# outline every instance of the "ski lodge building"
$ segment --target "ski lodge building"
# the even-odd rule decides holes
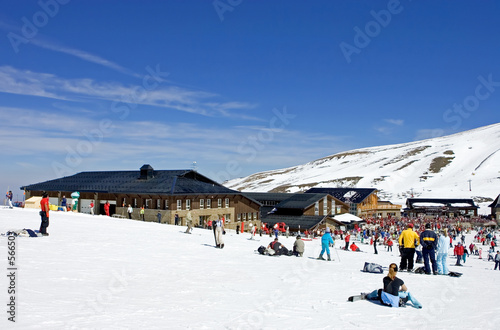
[[[80,193],[77,212],[90,213],[90,203],[94,200],[94,214],[105,214],[104,207],[105,202],[110,202],[110,215],[122,218],[128,217],[127,210],[129,204],[133,207],[132,219],[140,219],[139,211],[141,207],[145,207],[145,221],[158,221],[157,214],[161,212],[161,222],[173,224],[177,213],[181,225],[186,225],[188,220],[192,221],[193,226],[205,226],[208,221],[224,217],[228,228],[234,228],[236,221],[259,221],[260,203],[247,197],[240,192],[229,189],[193,170],[155,170],[149,165],[144,165],[137,171],[107,171],[83,172],[70,176],[21,187],[25,192],[26,200],[33,196],[41,196],[43,192],[48,193],[50,205],[61,205],[62,199],[65,195],[69,204],[71,200],[71,193],[76,191]]]
[[[404,210],[409,217],[418,217],[422,216],[431,217],[441,216],[452,217],[458,217],[462,216],[467,217],[477,217],[479,207],[475,205],[474,201],[470,199],[423,198],[408,198],[406,202],[406,207]]]

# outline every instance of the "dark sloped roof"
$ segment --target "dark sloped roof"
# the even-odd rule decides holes
[[[284,200],[275,206],[280,209],[298,209],[303,210],[307,208],[326,196],[326,193],[321,194],[307,193],[297,193]]]
[[[493,203],[488,206],[488,207],[493,208],[500,208],[500,193],[493,202]]]
[[[374,188],[312,188],[308,190],[307,189],[306,193],[326,193],[331,195],[339,200],[343,202],[348,202],[358,204],[362,202],[370,195],[377,190]]]
[[[281,215],[276,215],[272,214],[267,216],[266,216],[261,219],[263,223],[268,223],[270,227],[279,222],[283,222],[291,228],[296,230],[300,225],[301,230],[310,229],[312,228],[322,221],[326,216],[307,216],[303,215],[299,216]]]
[[[267,201],[278,202],[278,203],[284,200],[295,194],[291,193],[278,193],[256,192],[241,192],[243,195],[254,200],[261,202]]]
[[[411,209],[414,208],[414,204],[417,203],[432,203],[441,204],[444,206],[452,206],[452,204],[469,204],[469,207],[479,208],[475,205],[473,199],[455,199],[449,198],[451,199],[441,198],[408,198],[406,202],[407,207]]]
[[[146,180],[140,178],[140,171],[109,171],[81,172],[75,175],[52,180],[21,187],[21,189],[43,191],[68,191],[91,192],[114,193],[169,194],[219,193],[234,194],[240,194],[241,193],[225,187],[214,181],[192,170],[160,170],[158,171],[153,171],[153,177]]]

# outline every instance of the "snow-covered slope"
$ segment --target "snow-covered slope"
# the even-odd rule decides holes
[[[0,296],[3,306],[0,329],[65,329],[269,329],[388,329],[443,329],[496,329],[500,321],[498,288],[500,284],[499,271],[493,271],[494,262],[487,262],[485,248],[482,259],[471,255],[463,268],[455,266],[451,248],[449,257],[450,271],[464,272],[463,277],[431,276],[400,272],[399,276],[424,309],[384,307],[367,301],[348,302],[346,297],[380,288],[385,274],[361,273],[365,261],[387,266],[392,262],[399,263],[400,259],[396,248],[390,253],[380,246],[378,254],[374,254],[372,245],[358,243],[364,254],[340,250],[340,241],[332,251],[333,262],[314,260],[321,251],[320,238],[305,242],[304,258],[263,256],[253,252],[261,245],[267,246],[272,238],[264,236],[250,241],[248,233],[237,235],[233,230],[227,230],[224,249],[215,249],[213,231],[195,228],[191,236],[183,233],[186,227],[66,212],[50,212],[49,236],[36,238],[17,237],[13,249],[8,249],[8,238],[0,236],[0,251],[3,269],[0,278]],[[0,207],[0,234],[12,229],[39,228],[40,218],[36,209],[8,209]],[[11,309],[8,304],[12,296],[15,302],[15,323],[8,320]],[[286,247],[291,248],[295,239],[279,237]],[[14,251],[16,259],[13,265],[8,264],[9,251]],[[14,278],[8,278],[10,266],[17,269]],[[9,292],[9,286],[15,287],[15,295]],[[473,237],[471,233],[467,238],[467,247]]]
[[[370,187],[377,188],[381,199],[402,203],[409,197],[430,197],[473,198],[478,202],[484,204],[493,199],[500,193],[500,123],[447,136],[401,144],[351,150],[315,160],[299,166],[259,173],[225,182],[224,185],[230,188],[248,192],[257,191],[290,192],[304,191],[313,187]]]

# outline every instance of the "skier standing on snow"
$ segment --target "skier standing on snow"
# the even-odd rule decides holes
[[[47,236],[49,235],[47,232],[47,228],[49,225],[49,209],[50,211],[49,205],[49,201],[48,194],[43,192],[42,199],[40,202],[41,210],[40,214],[41,216],[41,221],[40,232],[43,236]]]
[[[129,203],[127,211],[129,218],[129,219],[133,219],[132,218],[133,209],[131,205]]]
[[[107,202],[104,205],[104,209],[106,216],[110,216],[110,205],[109,201],[105,201]]]
[[[497,251],[496,255],[495,256],[495,266],[494,270],[496,270],[498,266],[499,271],[500,269],[500,251]]]
[[[9,191],[6,195],[7,198],[9,203],[9,208],[11,208],[12,210],[13,206],[12,201],[13,195],[12,191],[9,190]]]
[[[224,246],[224,244],[222,236],[224,232],[224,223],[223,219],[218,219],[215,223],[215,233],[216,247],[222,249]]]
[[[437,276],[437,265],[435,257],[435,249],[437,248],[437,244],[438,238],[435,232],[430,229],[431,226],[428,222],[425,226],[426,230],[420,234],[420,244],[422,247],[422,251],[424,262],[425,274],[431,274],[431,270],[429,262],[429,258],[432,264],[432,273]]]
[[[458,242],[454,249],[454,254],[456,255],[457,259],[456,266],[462,266],[461,262],[463,254],[464,254],[464,249],[460,242]]]
[[[400,271],[403,271],[407,269],[410,271],[413,269],[414,264],[415,244],[416,241],[418,246],[419,235],[413,231],[413,224],[409,223],[406,230],[402,231],[402,232],[399,238],[399,244],[402,249],[401,256]]]
[[[347,231],[345,238],[344,237],[345,243],[345,248],[343,248],[347,251],[349,247],[350,237],[350,235]]]
[[[447,235],[448,237],[447,230],[445,229],[441,231],[438,241],[437,248],[437,268],[438,274],[443,275],[448,275],[449,273],[447,261],[449,247],[448,246],[448,240]]]
[[[329,246],[330,244],[334,244],[334,242],[330,232],[330,228],[328,226],[321,240],[322,244],[322,249],[318,259],[322,260],[326,260],[323,257],[324,252],[326,251],[327,255],[327,260],[330,261],[331,261],[330,251]]]
[[[66,195],[63,195],[61,203],[61,207],[63,208],[63,211],[67,211],[67,200],[65,196]]]

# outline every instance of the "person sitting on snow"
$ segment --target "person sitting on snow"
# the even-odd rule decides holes
[[[293,249],[293,254],[298,257],[302,257],[304,252],[304,243],[302,240],[300,235],[299,234],[296,238],[296,241],[294,242]]]
[[[408,289],[404,283],[404,281],[397,277],[398,268],[397,264],[393,263],[389,267],[389,271],[387,276],[383,278],[383,289],[375,290],[368,294],[363,297],[369,300],[379,300],[384,305],[394,307],[404,307],[409,300],[415,308],[422,308],[422,306],[408,291]]]
[[[361,252],[360,248],[353,242],[350,246],[350,249],[354,252]]]
[[[269,244],[267,248],[267,251],[269,255],[277,255],[288,254],[288,249],[281,244],[278,240],[278,238],[275,238],[274,241]]]

